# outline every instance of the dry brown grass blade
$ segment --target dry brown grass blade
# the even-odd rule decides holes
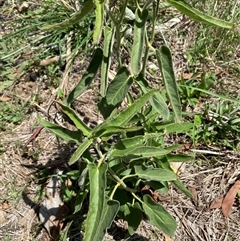
[[[229,216],[230,212],[231,214],[232,207],[234,203],[235,197],[237,193],[240,188],[240,180],[238,180],[230,189],[223,200],[222,205],[222,210],[223,214],[225,217]]]

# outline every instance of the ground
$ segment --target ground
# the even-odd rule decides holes
[[[0,240],[6,241],[11,240],[15,241],[26,240],[48,240],[46,230],[40,225],[39,216],[39,208],[41,204],[40,191],[44,181],[39,180],[39,174],[46,168],[51,171],[60,167],[64,167],[64,163],[68,160],[74,147],[64,144],[44,128],[37,137],[35,142],[29,140],[38,127],[38,115],[45,117],[49,114],[54,117],[57,110],[51,107],[52,101],[56,99],[56,95],[58,84],[52,82],[48,72],[42,66],[40,71],[35,74],[36,68],[32,68],[20,75],[17,72],[23,73],[20,68],[6,63],[7,58],[0,64],[0,71],[12,71],[17,79],[7,88],[0,89],[1,102],[0,119],[1,117],[0,149]],[[178,227],[174,237],[170,238],[159,231],[146,220],[142,222],[135,235],[128,237],[127,226],[122,220],[116,219],[105,236],[105,240],[127,240],[152,241],[156,240],[175,241],[187,241],[192,240],[196,241],[239,240],[240,233],[239,226],[239,199],[236,197],[230,217],[224,218],[221,209],[209,209],[211,202],[217,198],[225,195],[231,187],[239,178],[240,168],[239,164],[240,156],[236,144],[234,149],[224,144],[214,143],[209,144],[201,142],[195,148],[187,147],[182,151],[195,155],[195,161],[183,163],[178,171],[178,176],[193,194],[193,200],[187,197],[173,186],[167,196],[160,195],[160,201],[177,221]],[[234,64],[239,58],[240,44],[234,45],[234,51],[227,53],[232,61],[224,62],[218,55],[213,61],[209,55],[209,61],[197,62],[195,67],[189,67],[190,63],[189,56],[196,57],[189,49],[193,48],[193,44],[198,36],[199,25],[194,25],[192,21],[179,17],[180,21],[166,36],[172,51],[175,71],[180,83],[180,76],[190,74],[196,70],[199,74],[212,71],[215,75],[217,80],[213,90],[217,93],[223,94],[225,89],[229,98],[237,98],[239,87],[239,66]],[[96,91],[99,81],[97,76],[91,88],[80,97],[76,105],[77,112],[89,122],[98,123],[102,119],[95,106],[97,97]],[[88,64],[90,57],[89,52],[87,57],[77,56],[71,69],[66,87],[67,92],[72,89],[81,77]],[[194,109],[186,108],[186,111],[193,111],[203,108],[203,102],[206,101],[216,107],[220,99],[216,96],[204,96]],[[10,31],[8,27],[8,20],[20,11],[13,8],[9,15],[5,14],[2,18],[3,22],[1,33],[3,35]],[[82,240],[82,234],[73,230],[68,240]],[[33,57],[31,51],[19,55],[20,61]],[[9,116],[20,117],[15,121],[5,121],[5,115]],[[56,73],[62,79],[68,70],[66,68]],[[0,81],[6,83],[6,76],[0,75]],[[13,5],[0,2],[6,9]],[[160,40],[157,39],[155,44],[161,44]],[[202,58],[200,50],[198,59]],[[4,104],[12,107],[6,108]],[[153,76],[149,73],[149,79]],[[195,43],[196,48],[200,46]]]

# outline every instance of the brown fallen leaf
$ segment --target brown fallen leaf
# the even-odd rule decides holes
[[[2,209],[5,210],[9,209],[9,205],[7,201],[4,201],[2,205]]]
[[[7,102],[11,100],[11,98],[10,97],[0,96],[0,101],[3,102]]]
[[[187,188],[189,189],[189,190],[192,194],[192,198],[195,206],[198,207],[199,203],[198,197],[198,193],[195,188],[196,187],[191,186]]]
[[[57,56],[47,59],[41,60],[39,65],[42,66],[47,66],[51,64],[59,61],[60,57],[61,56]]]
[[[174,240],[170,238],[170,237],[163,233],[163,235],[165,239],[165,241],[172,241]]]
[[[225,217],[229,216],[230,212],[231,214],[232,207],[234,203],[235,197],[237,193],[240,188],[240,180],[236,181],[235,183],[230,189],[224,198],[222,204],[222,210],[223,214]]]
[[[209,209],[210,207],[210,209],[221,208],[222,207],[222,203],[224,198],[222,197],[218,197],[220,198],[217,198],[211,202]]]

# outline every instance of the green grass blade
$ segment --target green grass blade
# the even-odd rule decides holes
[[[94,4],[92,0],[88,0],[86,1],[85,1],[81,9],[77,12],[73,14],[73,16],[66,20],[60,23],[55,24],[51,25],[47,25],[43,27],[42,26],[42,30],[46,31],[50,31],[61,30],[66,28],[73,27],[71,26],[77,23],[84,17],[94,8]]]
[[[83,143],[81,143],[81,144],[74,153],[70,159],[68,163],[70,165],[74,164],[82,155],[92,143],[92,140],[90,139],[85,139]]]
[[[38,122],[43,126],[59,137],[68,142],[71,141],[76,142],[74,143],[80,144],[81,142],[82,136],[82,132],[78,130],[79,131],[72,131],[68,129],[62,127],[58,125],[52,123],[43,119],[44,118],[38,117]]]
[[[189,89],[191,89],[207,94],[214,97],[220,98],[220,99],[228,101],[234,103],[238,105],[240,105],[240,100],[232,98],[230,98],[226,96],[215,93],[211,91],[206,90],[191,86],[188,86]],[[185,87],[185,85],[178,85],[181,87]]]
[[[104,4],[105,0],[96,0],[94,1],[95,5],[95,25],[93,35],[93,44],[98,44],[101,37],[103,24],[104,10]]]
[[[168,47],[164,46],[162,46],[159,48],[161,49],[156,51],[157,60],[159,65],[162,76],[169,99],[176,118],[177,122],[180,122],[182,117],[181,106],[181,104],[179,96],[178,89],[173,69],[171,53]]]
[[[230,29],[231,29],[235,26],[232,23],[207,15],[203,13],[195,8],[192,7],[187,3],[183,0],[167,0],[168,4],[169,3],[176,8],[181,12],[194,20],[202,23],[220,27]]]
[[[79,117],[73,109],[59,102],[57,102],[60,106],[64,114],[66,114],[73,122],[77,129],[81,130],[85,136],[90,136],[91,132],[92,129],[87,126]]]
[[[142,61],[142,56],[145,39],[146,23],[148,15],[148,13],[147,9],[146,9],[142,11],[140,9],[136,9],[135,17],[134,32],[134,37],[132,50],[131,55],[131,69],[134,76],[136,76],[140,73],[141,69]]]
[[[104,30],[104,44],[103,55],[103,59],[101,69],[101,82],[100,93],[103,98],[106,94],[108,78],[108,75],[111,62],[111,57],[113,45],[113,40],[115,33],[115,29],[116,28],[112,29],[109,27],[105,27]]]
[[[101,64],[103,53],[101,49],[99,48],[97,48],[93,57],[87,69],[82,78],[78,83],[77,85],[70,93],[66,98],[63,103],[66,105],[70,105],[74,100],[76,98],[84,92],[91,83],[97,72]]]
[[[144,195],[143,198],[143,202],[142,206],[145,212],[149,219],[150,223],[166,234],[171,237],[173,237],[177,227],[177,223],[176,222],[173,218],[165,209],[162,205],[158,204],[148,195]]]

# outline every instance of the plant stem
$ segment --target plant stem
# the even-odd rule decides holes
[[[128,175],[124,177],[121,180],[109,166],[108,169],[108,170],[113,177],[117,182],[117,183],[114,188],[110,196],[110,200],[114,198],[113,197],[117,189],[120,185],[127,191],[131,193],[135,193],[137,191],[134,189],[128,188],[126,184],[123,181],[124,179],[136,176],[136,174]]]

